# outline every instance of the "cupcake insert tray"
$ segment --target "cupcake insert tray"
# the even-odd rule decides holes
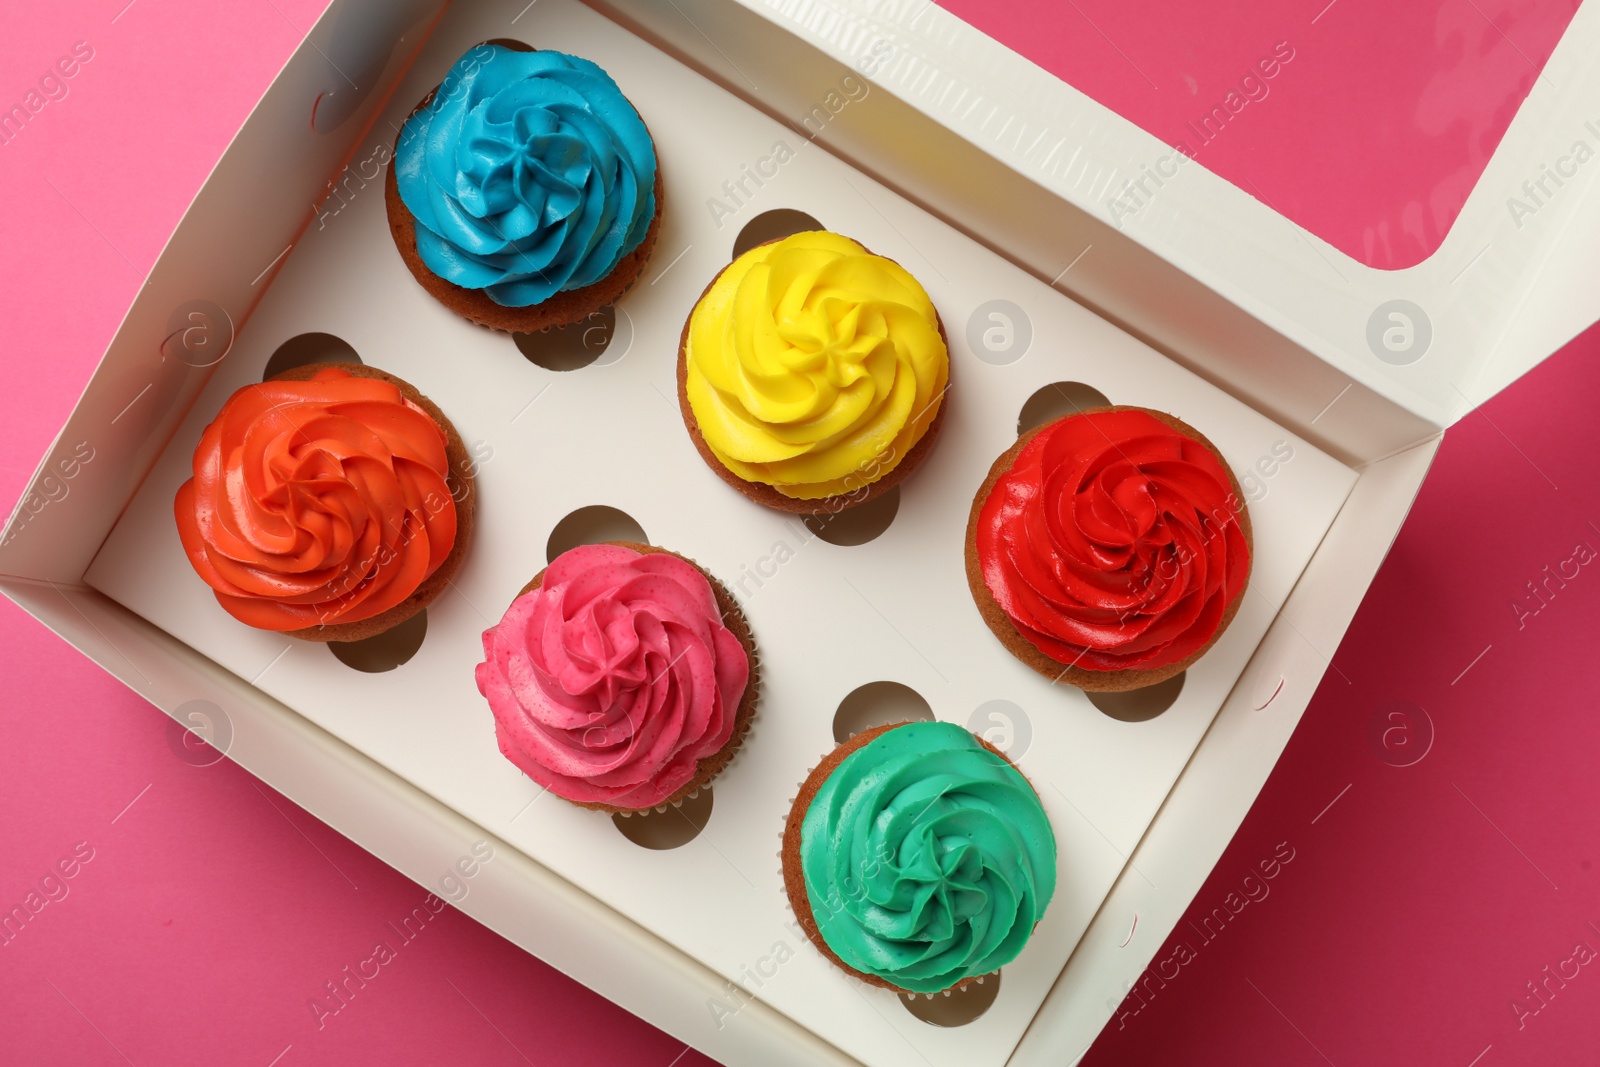
[[[1006,1062],[1114,882],[1144,876],[1126,863],[1354,486],[1357,473],[976,243],[575,0],[452,6],[360,145],[355,158],[370,159],[455,58],[478,41],[508,36],[588,57],[604,66],[638,107],[655,137],[665,192],[658,246],[639,283],[617,303],[606,349],[585,367],[551,370],[557,338],[516,339],[468,324],[424,293],[399,257],[387,231],[381,182],[370,182],[301,238],[89,568],[89,584],[863,1063],[997,1066]],[[337,337],[367,363],[404,377],[444,409],[477,461],[478,528],[453,588],[428,607],[425,636],[409,660],[381,674],[355,670],[328,648],[251,630],[228,618],[182,556],[171,507],[200,432],[232,390],[260,378],[275,353],[313,332]],[[1053,685],[1011,657],[987,630],[966,588],[961,548],[969,504],[991,461],[1014,441],[1023,412],[1087,392],[1176,414],[1215,442],[1246,486],[1257,549],[1251,585],[1237,619],[1159,715],[1106,714],[1079,691]],[[1025,952],[1005,969],[993,1006],[966,1026],[937,1029],[912,1016],[891,992],[865,987],[828,965],[793,925],[777,864],[779,838],[796,785],[835,742],[835,717],[856,691],[881,681],[912,689],[936,717],[975,728],[1003,747],[1038,788],[1059,840],[1057,896]],[[676,849],[642,848],[608,818],[545,795],[497,752],[492,719],[472,680],[482,633],[545,562],[551,536],[570,515],[599,504],[624,513],[655,543],[697,560],[739,598],[761,649],[763,702],[740,754],[712,786],[705,827]],[[944,434],[919,470],[900,487],[891,523],[865,544],[835,545],[804,520],[761,509],[729,489],[699,460],[677,407],[675,375],[679,333],[697,295],[729,259],[744,227],[795,210],[900,262],[926,286],[949,331],[953,382]],[[705,1007],[720,1028],[738,1026],[739,994]],[[866,81],[850,106],[873,106]]]

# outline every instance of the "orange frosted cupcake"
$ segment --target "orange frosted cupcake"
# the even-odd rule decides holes
[[[437,406],[401,379],[361,364],[306,365],[236,391],[202,435],[193,458],[193,477],[180,488],[173,503],[176,522],[189,561],[228,613],[247,625],[313,641],[352,641],[374,636],[413,617],[444,588],[461,561],[471,530],[475,499],[470,460],[459,435]]]

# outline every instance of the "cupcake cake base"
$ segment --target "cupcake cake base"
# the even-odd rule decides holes
[[[745,690],[736,712],[732,732],[727,742],[717,751],[697,762],[694,777],[659,804],[643,808],[626,807],[594,802],[585,802],[562,798],[577,806],[611,814],[630,815],[666,806],[676,806],[708,784],[731,762],[750,730],[759,699],[759,658],[753,634],[736,600],[720,581],[688,557],[657,546],[627,541],[604,542],[643,554],[663,554],[672,556],[694,567],[709,583],[723,623],[744,649],[749,665],[749,675]],[[542,570],[517,593],[519,597],[540,588],[546,571]]]
[[[1213,636],[1199,649],[1182,660],[1155,669],[1093,670],[1063,663],[1046,655],[1017,629],[990,591],[984,579],[977,547],[978,516],[1000,478],[1010,471],[1017,457],[1032,439],[1051,424],[1047,423],[1020,436],[1013,446],[996,459],[972,503],[965,538],[965,568],[969,588],[984,622],[999,640],[1018,659],[1043,676],[1091,692],[1123,692],[1147,687],[1171,679],[1194,664],[1215,644],[1233,620],[1249,588],[1246,584],[1227,606]],[[1236,514],[1248,548],[1253,556],[1253,541],[1248,509],[1243,506],[1244,495],[1235,475],[1214,445],[1202,434],[1178,418],[1153,410],[1123,404],[1080,410],[1079,416],[1098,412],[1141,411],[1204,446],[1218,460],[1229,479],[1234,498],[1242,503]]]

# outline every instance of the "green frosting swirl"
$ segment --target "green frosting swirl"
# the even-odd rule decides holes
[[[890,729],[845,757],[817,792],[801,823],[800,857],[808,901],[824,941],[846,965],[909,991],[931,994],[951,987],[966,978],[990,973],[1017,957],[1054,894],[1057,849],[1051,825],[1035,791],[1018,770],[988,750],[967,730],[945,722],[918,722]]]

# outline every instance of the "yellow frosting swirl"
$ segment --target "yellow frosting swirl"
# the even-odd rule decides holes
[[[820,499],[859,490],[894,470],[926,432],[937,416],[948,381],[949,357],[933,305],[921,285],[897,263],[872,254],[853,240],[828,232],[802,232],[744,253],[717,278],[691,314],[686,345],[686,395],[702,436],[714,455],[739,478],[769,485],[792,499]]]

